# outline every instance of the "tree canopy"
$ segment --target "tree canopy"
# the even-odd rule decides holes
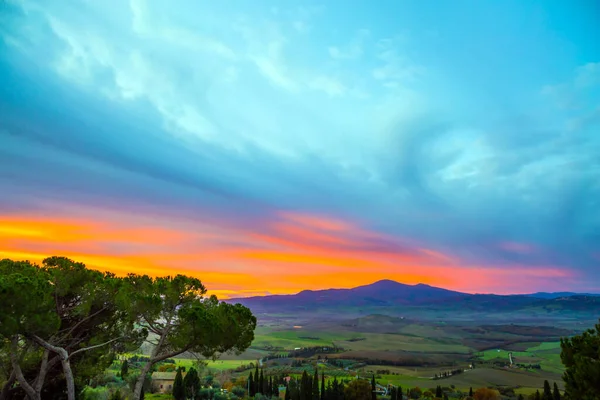
[[[206,290],[199,279],[183,276],[151,278],[147,276],[132,275],[122,278],[110,273],[88,269],[85,265],[63,257],[49,257],[40,266],[27,261],[0,260],[0,347],[7,356],[5,375],[9,378],[0,392],[0,399],[26,395],[32,399],[75,398],[77,387],[81,387],[93,376],[107,368],[114,360],[116,353],[135,350],[146,340],[153,345],[152,354],[135,384],[134,399],[140,399],[146,375],[154,363],[187,351],[211,357],[227,351],[241,352],[249,346],[254,337],[256,319],[246,307],[218,302],[216,297],[205,298]],[[122,373],[125,377],[128,371],[124,366]]]
[[[565,385],[565,393],[566,397],[573,399],[585,400],[600,399],[600,324],[596,324],[594,329],[590,329],[582,333],[571,338],[565,338],[561,339],[561,359],[566,369],[563,378]]]

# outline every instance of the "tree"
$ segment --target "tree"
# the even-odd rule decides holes
[[[196,370],[193,366],[187,373],[183,380],[183,384],[185,391],[185,398],[194,398],[197,394],[200,388],[201,388],[200,379]]]
[[[544,382],[543,394],[542,395],[542,400],[553,400],[553,397],[550,385],[548,381],[546,379]]]
[[[183,379],[182,372],[181,368],[178,368],[173,386],[172,393],[175,400],[185,400],[186,397],[185,392],[185,388],[183,383]]]
[[[553,391],[553,400],[561,400],[561,395],[558,387],[556,383],[557,382],[554,382]]]
[[[325,380],[324,372],[322,372],[321,377],[321,385],[320,400],[325,400],[326,391]]]
[[[371,400],[377,400],[376,389],[376,384],[375,377],[376,376],[372,375],[371,386]]]
[[[154,346],[149,359],[142,368],[141,374],[145,376],[156,363],[188,351],[216,359],[217,354],[234,351],[238,354],[248,348],[253,339],[256,320],[249,309],[239,304],[230,304],[218,301],[217,297],[203,298],[207,291],[200,280],[182,275],[153,278],[131,274],[126,279],[132,294],[131,299],[132,307],[140,317],[139,324],[155,335],[156,340],[150,343]],[[139,399],[144,378],[140,378],[135,387],[133,398]]]
[[[248,380],[248,387],[249,397],[254,397],[255,393],[256,394],[254,381],[252,372],[250,372]]]
[[[561,338],[561,360],[566,369],[563,375],[563,379],[565,383],[564,397],[581,400],[600,399],[600,322],[595,327],[571,338]]]
[[[312,397],[311,395],[312,400],[319,400],[320,396],[319,395],[319,383],[318,370],[316,367],[315,370],[314,376],[312,380]]]
[[[357,379],[352,381],[345,387],[344,392],[344,400],[360,400],[371,399],[372,393],[371,386],[367,380]]]
[[[473,390],[471,386],[469,389],[469,396],[472,397],[473,397]]]
[[[438,385],[436,388],[436,391],[435,396],[439,398],[442,398],[443,395],[441,386]]]
[[[500,399],[500,395],[498,391],[492,389],[486,388],[478,388],[473,394],[473,398],[476,400],[498,400]]]
[[[15,304],[7,310],[0,309],[0,337],[6,338],[10,343],[11,366],[15,379],[31,399],[40,399],[43,390],[52,393],[63,391],[65,381],[68,399],[74,399],[76,384],[82,385],[89,378],[102,371],[112,363],[116,351],[125,351],[128,343],[131,349],[139,347],[139,340],[146,332],[134,329],[134,319],[127,309],[123,294],[122,279],[116,278],[113,274],[87,269],[84,264],[75,262],[65,257],[51,257],[44,259],[41,266],[30,263],[5,260],[0,261],[0,304]],[[24,373],[21,361],[29,357],[35,360]],[[74,376],[72,365],[76,365],[78,376]],[[33,385],[24,376],[33,376]]]
[[[260,376],[258,380],[258,387],[257,392],[261,394],[265,394],[264,387],[265,389],[264,378],[263,369],[261,368],[260,372]]]
[[[128,361],[129,360],[125,359],[122,364],[121,367],[121,377],[125,380],[128,374]]]

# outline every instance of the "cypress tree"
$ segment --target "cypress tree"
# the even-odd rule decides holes
[[[254,390],[253,388],[254,394],[259,393],[260,389],[259,383],[259,376],[258,361],[257,361],[255,369],[254,380]]]
[[[175,380],[173,386],[173,388],[172,393],[175,400],[185,400],[186,396],[185,395],[185,388],[183,384],[183,380],[181,368],[178,368]]]
[[[312,400],[319,400],[319,384],[318,371],[316,367],[315,371],[314,376],[312,380],[312,397],[311,395]]]
[[[265,384],[263,371],[262,367],[260,371],[259,385],[257,391],[258,393],[265,394]]]
[[[561,400],[561,395],[557,385],[555,381],[554,383],[553,400]]]
[[[339,395],[339,384],[337,380],[337,377],[334,377],[333,384],[332,384],[330,400],[340,400]]]
[[[374,374],[372,375],[371,386],[371,400],[377,400],[376,389],[376,384]]]
[[[255,391],[255,387],[253,377],[253,375],[251,371],[248,380],[248,385],[249,397],[254,397],[256,393]]]
[[[550,385],[547,379],[544,382],[544,387],[542,396],[542,400],[553,400],[553,397]]]
[[[534,396],[534,400],[542,400],[541,395],[539,391],[540,390],[537,390]]]
[[[439,398],[441,398],[443,394],[442,395],[442,390],[440,385],[439,384],[436,388],[436,391],[435,396]]]
[[[304,370],[301,378],[300,387],[300,392],[299,390],[300,396],[300,400],[308,400],[310,391],[309,387],[308,376],[306,370]]]
[[[291,385],[288,385],[288,387],[286,387],[284,398],[286,400],[291,400]]]
[[[124,380],[127,377],[128,373],[129,366],[128,365],[128,361],[129,360],[125,359],[122,364],[121,369],[121,376]]]
[[[525,400],[523,395],[521,393],[520,395],[519,393],[518,400]]]
[[[325,384],[324,372],[322,372],[321,379],[321,385],[320,400],[325,400],[326,389]]]
[[[402,400],[403,398],[403,390],[401,386],[398,386],[397,391],[397,400]]]
[[[470,387],[469,392],[469,396],[472,397],[473,396],[473,392],[472,387]]]

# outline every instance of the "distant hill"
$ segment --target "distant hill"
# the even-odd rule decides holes
[[[419,310],[439,311],[508,312],[535,309],[539,312],[547,312],[576,311],[588,313],[600,313],[600,296],[571,293],[538,293],[522,295],[469,294],[440,288],[424,284],[409,285],[389,280],[382,280],[371,284],[348,289],[305,290],[293,295],[277,295],[230,299],[229,302],[242,304],[259,313],[277,313],[321,311],[328,311],[332,313],[353,310],[360,314],[378,313],[378,309],[387,313],[398,314],[409,311],[414,315]]]
[[[543,299],[553,299],[565,297],[580,296],[585,296],[600,297],[600,294],[583,293],[567,292],[536,292],[538,293],[526,294],[525,296],[533,297]]]

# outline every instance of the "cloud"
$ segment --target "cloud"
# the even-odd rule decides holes
[[[585,288],[600,279],[594,257],[600,223],[596,211],[600,194],[598,119],[597,63],[574,62],[570,76],[544,73],[545,89],[499,80],[479,90],[470,82],[502,67],[469,64],[469,80],[453,73],[449,61],[470,59],[462,38],[444,44],[457,51],[455,60],[439,59],[435,40],[452,40],[441,26],[435,38],[413,27],[403,33],[382,24],[335,24],[339,9],[287,6],[268,11],[258,6],[241,7],[234,12],[217,4],[200,8],[192,2],[177,6],[137,0],[128,4],[84,2],[75,6],[24,1],[10,5],[1,25],[0,82],[0,185],[7,190],[0,200],[2,215],[22,218],[6,235],[20,240],[0,249],[15,256],[62,251],[101,264],[125,268],[127,263],[116,258],[139,251],[147,255],[135,265],[155,272],[180,269],[206,272],[221,290],[294,291],[320,271],[326,276],[348,269],[347,285],[363,283],[369,268],[376,270],[373,276],[411,281],[424,280],[472,291],[510,286],[511,275],[525,270],[527,284],[543,286],[558,278],[573,288]],[[35,241],[33,236],[21,237],[19,232],[37,232],[31,218],[57,214],[54,222],[66,241]],[[102,226],[84,247],[68,221],[73,217],[91,237],[102,214],[112,221],[130,221],[130,228],[115,223],[113,241]],[[253,267],[271,264],[273,288],[262,287],[255,279],[243,286]],[[455,280],[456,273],[472,273],[477,268],[477,288]],[[303,274],[293,289],[286,281],[289,265],[296,265]],[[173,259],[150,250],[164,233],[164,252],[176,253]],[[235,285],[214,274],[221,268],[234,274]],[[490,96],[487,88],[494,88],[507,97]],[[560,98],[569,99],[570,107],[557,107]],[[211,248],[202,259],[201,243]],[[237,253],[221,253],[221,249],[238,248]],[[525,105],[509,99],[528,99]],[[102,250],[113,255],[102,260]]]

